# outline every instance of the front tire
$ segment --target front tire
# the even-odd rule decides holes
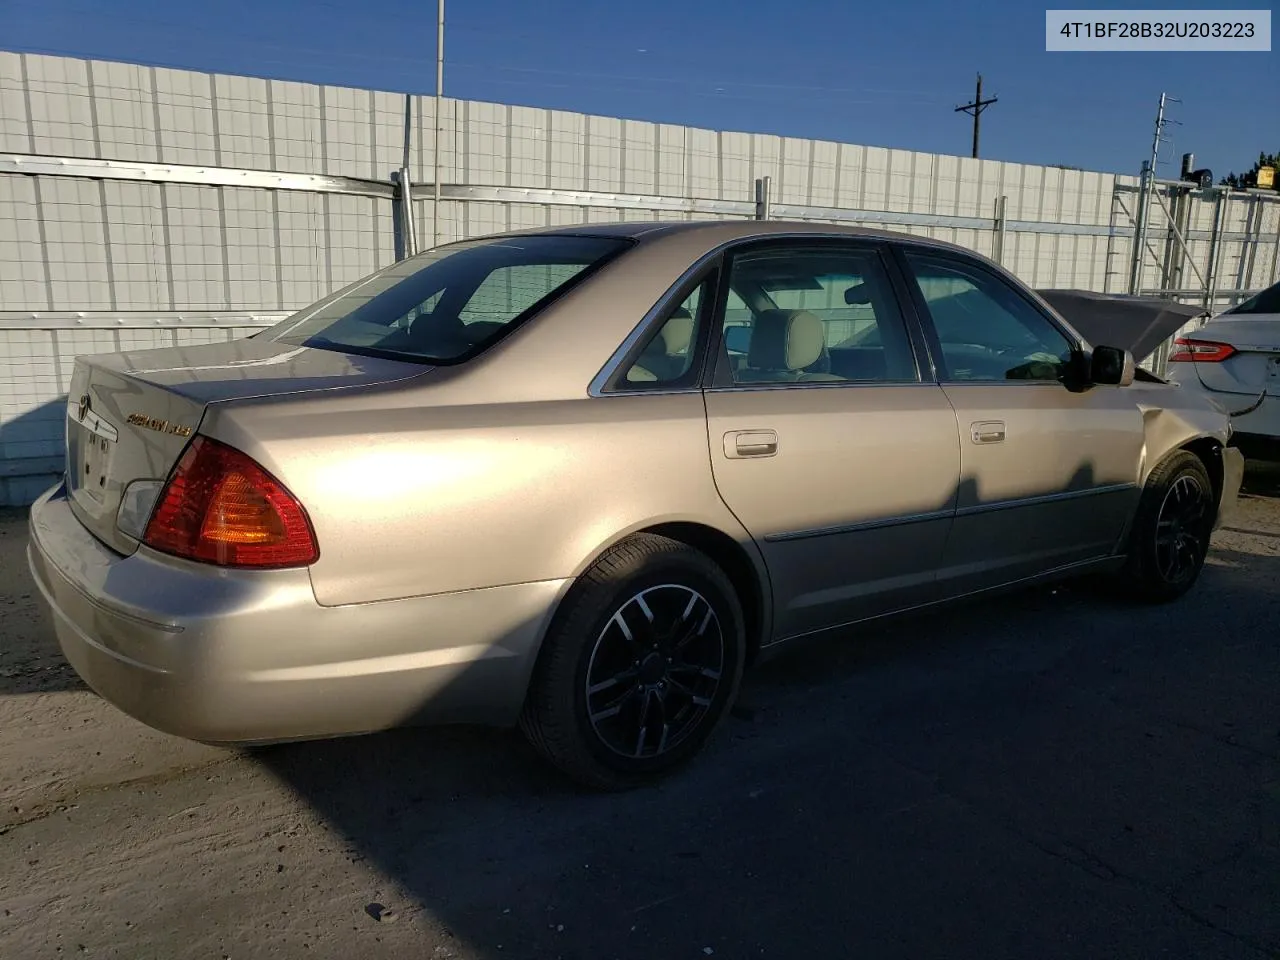
[[[704,747],[736,699],[745,662],[746,642],[742,606],[730,580],[710,558],[686,544],[653,534],[638,534],[614,546],[592,565],[571,591],[543,643],[520,722],[521,729],[537,752],[577,782],[593,789],[620,790],[659,780],[689,761]]]
[[[1213,486],[1206,467],[1196,455],[1188,451],[1179,451],[1161,463],[1152,472],[1142,492],[1129,541],[1128,560],[1121,574],[1123,592],[1132,598],[1151,603],[1169,602],[1183,596],[1198,579],[1207,554],[1214,520],[1215,502]]]

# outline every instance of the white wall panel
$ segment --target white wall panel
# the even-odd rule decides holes
[[[30,105],[30,127],[32,134],[32,149],[35,153],[74,156],[93,156],[96,142],[86,61],[64,58],[37,56],[26,56],[28,98]]]
[[[622,136],[623,122],[617,119],[587,116],[585,120],[584,135],[586,167],[583,187],[588,190],[610,192],[619,190],[622,178]]]
[[[373,146],[371,153],[371,171],[368,175],[375,179],[387,180],[392,171],[400,169],[403,159],[404,127],[404,94],[375,91],[372,96],[370,123]]]
[[[531,187],[545,187],[549,178],[548,155],[548,145],[549,111],[525,107],[511,107],[509,117],[510,124],[508,146],[509,154],[508,181],[510,186]],[[426,146],[423,151],[424,155],[430,150]]]
[[[689,128],[687,136],[687,148],[689,156],[689,196],[710,199],[722,199],[723,188],[719,149],[719,135],[714,131]],[[742,187],[739,185],[732,191],[733,199],[740,199]]]
[[[504,185],[509,183],[508,127],[507,108],[501,105],[484,103],[464,104],[464,130],[466,141],[465,159],[462,180],[469,183]]]
[[[686,197],[691,196],[689,183],[690,167],[688,152],[688,128],[667,124],[659,124],[657,132],[658,139],[656,160],[658,172],[658,194],[665,196]]]
[[[657,192],[656,172],[657,168],[657,124],[625,119],[622,123],[622,168],[619,188],[625,192],[651,195]]]
[[[24,71],[23,56],[15,53],[0,52],[0,151],[24,153],[33,152],[28,125],[26,86],[23,77]]]
[[[160,160],[156,102],[152,68],[137,65],[94,61],[87,64],[87,75],[91,83],[93,116],[96,120],[97,135],[96,143],[83,144],[80,155],[104,158],[152,162]]]
[[[752,162],[752,135],[744,133],[724,132],[719,136],[723,188],[722,195],[716,199],[735,199],[739,197],[739,184],[753,185],[754,181]]]
[[[218,188],[166,183],[162,188],[169,223],[168,238],[175,309],[202,309],[228,306],[227,290],[226,253],[219,207],[219,192]]]
[[[273,169],[271,134],[272,125],[268,107],[268,82],[262,79],[219,75],[213,78],[214,99],[215,147],[219,165],[223,166],[254,169]]]
[[[769,177],[775,196],[784,188],[781,161],[782,141],[780,137],[764,134],[750,134],[750,157],[751,161],[748,178],[744,187],[743,192],[758,178]]]
[[[810,203],[810,197],[812,154],[812,141],[796,138],[780,138],[778,175],[776,180],[772,185],[772,202],[806,205]]]
[[[264,191],[233,189],[222,189],[222,197],[226,239],[228,308],[248,310],[292,306],[281,303],[275,237],[275,218],[272,197]],[[334,198],[353,201],[359,198]]]
[[[46,282],[46,260],[41,240],[42,227],[37,199],[37,181],[35,177],[0,177],[0,310],[49,309],[49,292]]]
[[[218,161],[214,134],[215,126],[211,75],[178,70],[155,69],[153,73],[155,105],[160,147],[160,158],[163,162],[199,165],[216,165]]]
[[[268,83],[269,111],[272,122],[275,168],[282,171],[308,173],[325,172],[323,161],[323,125],[321,121],[321,87],[313,85],[273,80]]]
[[[99,184],[93,181],[65,178],[39,178],[40,213],[45,233],[45,247],[52,293],[51,308],[61,310],[99,310],[112,303],[111,276],[108,269]]]
[[[280,302],[284,309],[295,309],[319,299],[330,289],[325,251],[328,231],[323,200],[320,196],[281,191],[277,196],[279,244],[278,255],[281,291]]]
[[[372,116],[373,92],[342,87],[326,86],[320,90],[321,139],[317,148],[323,159],[322,172],[329,174],[371,178],[375,176],[373,158],[374,149]]]
[[[549,127],[550,133],[548,186],[561,189],[579,190],[584,188],[586,116],[561,111],[549,111]]]
[[[114,284],[115,308],[122,310],[165,310],[174,307],[170,297],[170,267],[160,186],[153,184],[101,181],[102,198],[105,203],[105,231],[109,241],[109,252]]]

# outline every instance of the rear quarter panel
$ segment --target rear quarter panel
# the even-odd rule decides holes
[[[311,575],[317,600],[324,605],[350,604],[577,576],[606,545],[643,526],[677,521],[707,524],[748,545],[751,541],[717,495],[710,470],[704,406],[700,393],[479,403],[434,403],[431,389],[417,386],[340,396],[230,406],[211,410],[203,430],[246,451],[282,480],[303,501],[316,531],[321,553]]]

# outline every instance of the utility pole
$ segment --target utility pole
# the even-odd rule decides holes
[[[1154,130],[1150,161],[1144,163],[1140,178],[1138,207],[1136,212],[1135,237],[1129,288],[1131,294],[1141,294],[1142,267],[1145,259],[1150,213],[1151,195],[1156,189],[1158,155],[1160,145],[1164,140],[1163,131],[1166,124],[1165,111],[1167,103],[1180,101],[1161,92]]]
[[[444,56],[445,0],[438,0],[436,83],[434,108],[435,114],[435,138],[433,152],[433,209],[432,213],[434,245],[439,245],[440,236],[441,176],[440,157],[442,146],[443,124],[442,107]]]
[[[974,102],[955,108],[955,112],[962,112],[972,115],[973,121],[972,157],[976,159],[979,155],[980,115],[988,106],[997,102],[999,98],[993,97],[984,101],[982,94],[982,77],[979,73],[977,77]]]

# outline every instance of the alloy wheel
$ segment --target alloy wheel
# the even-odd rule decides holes
[[[1208,497],[1199,480],[1191,474],[1184,474],[1175,480],[1164,497],[1157,520],[1155,550],[1156,567],[1160,576],[1168,583],[1179,583],[1193,573],[1206,552],[1208,504]]]
[[[726,645],[719,614],[705,596],[689,586],[664,583],[636,593],[618,607],[597,636],[589,660],[585,684],[585,702],[591,729],[605,748],[632,760],[658,757],[674,749],[696,731],[708,715],[722,681],[726,665]]]

